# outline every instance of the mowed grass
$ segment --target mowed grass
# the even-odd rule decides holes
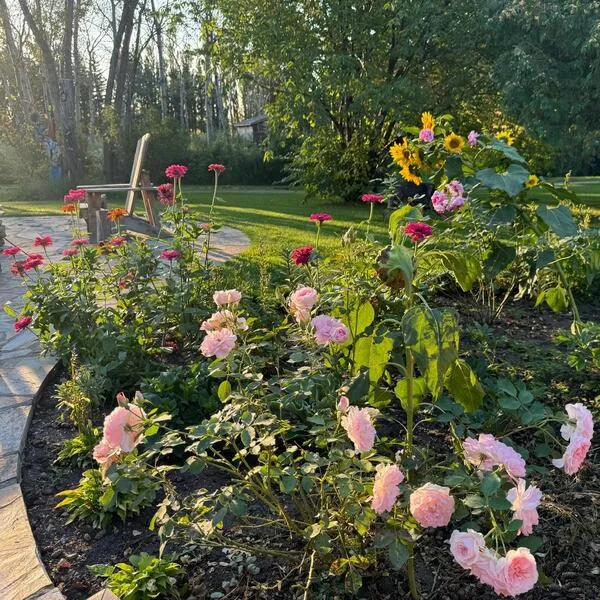
[[[323,224],[320,243],[323,251],[330,251],[339,247],[341,237],[350,226],[357,225],[368,217],[368,206],[358,202],[353,204],[331,203],[306,199],[304,192],[267,187],[250,187],[222,186],[219,191],[220,200],[216,205],[215,216],[223,224],[241,229],[251,238],[252,245],[248,252],[251,257],[272,260],[293,248],[314,243],[316,229],[315,224],[308,220],[312,212],[326,212],[332,214],[333,220]],[[3,187],[0,203],[5,216],[25,216],[61,214],[62,199],[58,197],[35,201],[17,198],[17,188]],[[600,177],[581,177],[571,179],[570,189],[579,195],[584,210],[590,210],[597,221],[600,217]],[[203,215],[207,215],[212,195],[212,188],[200,186],[186,186],[184,192],[190,206],[201,211]],[[378,236],[385,236],[384,208],[377,205],[371,231]],[[109,198],[110,206],[123,206],[124,195]],[[560,184],[561,180],[554,180],[554,184]]]

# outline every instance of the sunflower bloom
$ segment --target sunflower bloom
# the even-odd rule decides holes
[[[411,163],[412,152],[408,146],[407,140],[403,140],[402,144],[394,144],[390,149],[390,153],[395,163],[399,166],[403,167],[406,165],[412,164]]]
[[[539,178],[535,175],[533,174],[529,176],[529,177],[525,183],[525,187],[527,188],[531,188],[535,186],[539,183]]]
[[[508,130],[502,130],[495,135],[496,139],[503,141],[508,145],[512,146],[514,142],[514,138]]]
[[[433,130],[435,126],[435,120],[431,113],[427,112],[423,112],[421,116],[422,122],[422,128],[424,129],[428,129]]]
[[[411,165],[404,165],[400,172],[401,176],[407,181],[411,182],[417,185],[421,184],[422,180],[419,176],[412,172]]]
[[[452,153],[461,153],[466,141],[460,136],[453,132],[445,137],[444,142],[444,146],[446,150]]]

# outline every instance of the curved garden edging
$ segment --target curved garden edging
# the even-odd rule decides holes
[[[54,587],[41,560],[29,521],[20,485],[22,455],[34,407],[57,363],[53,357],[42,357],[37,339],[29,330],[17,333],[13,330],[14,319],[1,310],[0,315],[0,599],[5,600],[64,600],[62,593]],[[29,251],[36,235],[51,234],[54,244],[47,249],[50,260],[59,259],[62,251],[70,243],[69,221],[64,217],[13,217],[3,219],[9,241]],[[214,234],[215,246],[210,255],[213,262],[220,263],[244,251],[250,244],[249,238],[239,230],[227,227]],[[20,279],[10,273],[11,258],[0,256],[0,307],[9,302],[18,312],[20,308],[23,289]],[[92,600],[111,600],[117,598],[110,591],[104,590],[92,596]]]

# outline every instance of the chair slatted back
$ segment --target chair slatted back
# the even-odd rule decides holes
[[[138,141],[132,167],[130,182],[130,187],[134,188],[140,185],[143,165],[149,142],[151,136],[150,133],[145,133]],[[136,191],[131,189],[127,194],[125,207],[129,215],[133,213]]]

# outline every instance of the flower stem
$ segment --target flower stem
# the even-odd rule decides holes
[[[370,231],[370,227],[372,219],[374,206],[374,203],[371,202],[370,204],[370,208],[369,217],[367,222],[367,226],[366,237],[368,237]]]
[[[410,593],[413,600],[419,600],[420,596],[417,585],[415,573],[414,548],[414,544],[410,543],[408,546],[408,553],[407,570]]]
[[[209,228],[207,234],[206,246],[205,261],[204,266],[207,267],[208,263],[208,257],[210,246],[210,242],[213,220],[213,215],[214,205],[216,200],[216,196],[218,187],[218,173],[219,172],[215,171],[215,175],[212,199],[209,214]]]

